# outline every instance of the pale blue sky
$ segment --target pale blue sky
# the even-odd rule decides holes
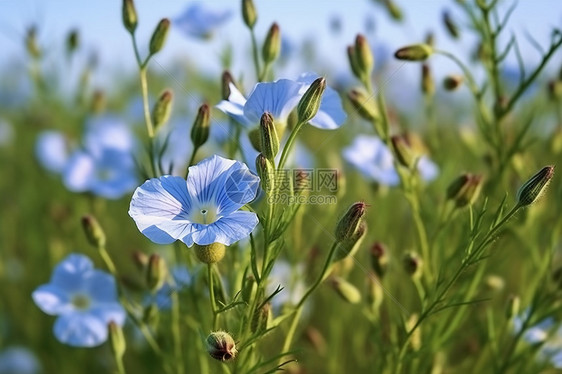
[[[448,8],[455,14],[459,14],[454,0],[396,0],[403,8],[406,20],[402,25],[391,22],[381,8],[368,0],[255,0],[259,15],[256,34],[264,36],[272,21],[277,21],[283,33],[291,40],[302,40],[304,36],[313,37],[319,48],[326,66],[346,66],[345,45],[352,43],[356,33],[365,31],[365,19],[371,16],[376,25],[374,33],[368,37],[376,45],[384,44],[392,51],[403,45],[422,40],[427,31],[432,29],[436,32],[439,46],[465,56],[473,47],[475,40],[464,34],[460,42],[455,43],[444,33],[441,18],[442,9]],[[121,25],[121,0],[82,1],[78,0],[0,0],[0,44],[3,55],[14,58],[22,55],[22,41],[25,27],[33,22],[40,26],[40,40],[48,46],[51,52],[56,52],[57,41],[63,40],[66,32],[73,27],[79,28],[85,48],[99,51],[102,66],[110,66],[114,69],[129,68],[135,66],[129,37]],[[159,64],[167,64],[176,56],[187,57],[213,71],[219,67],[218,56],[225,45],[230,42],[235,46],[248,46],[248,31],[242,26],[239,0],[212,0],[207,2],[211,7],[232,9],[234,15],[210,43],[186,38],[178,30],[173,30],[164,51],[158,57]],[[531,63],[537,61],[537,55],[523,36],[524,29],[543,45],[547,45],[552,27],[556,26],[562,27],[562,0],[520,0],[510,25],[520,38],[525,57]],[[161,17],[177,18],[190,1],[164,0],[135,0],[139,17],[138,40],[143,44],[147,42],[154,27]],[[341,17],[343,27],[342,34],[336,37],[329,32],[329,20],[335,16]],[[235,60],[240,64],[245,58],[239,50]],[[503,0],[504,8],[511,4],[512,0]],[[245,70],[245,66],[235,65],[238,70]],[[560,56],[555,63],[562,62]]]

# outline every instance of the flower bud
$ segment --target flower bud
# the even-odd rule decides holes
[[[275,181],[275,168],[272,162],[265,157],[261,152],[256,159],[256,169],[257,173],[260,178],[260,184],[263,190],[269,195],[274,189]]]
[[[336,241],[341,242],[349,239],[353,237],[358,230],[363,217],[366,211],[366,204],[363,202],[357,202],[353,204],[339,221],[336,227],[335,234]]]
[[[360,223],[355,233],[349,238],[341,241],[337,243],[337,247],[334,253],[333,257],[332,262],[337,262],[344,259],[354,255],[359,248],[362,241],[367,231],[367,227],[364,221]]]
[[[242,14],[244,22],[249,29],[253,29],[255,24],[257,20],[257,13],[254,4],[252,0],[242,0]]]
[[[517,201],[518,205],[523,206],[529,205],[538,199],[549,183],[553,176],[554,170],[554,166],[545,166],[520,187],[517,193]]]
[[[298,119],[298,123],[305,123],[313,119],[319,110],[323,94],[326,88],[326,79],[323,77],[319,77],[313,82],[304,94],[300,100],[297,107]]]
[[[236,86],[234,79],[231,73],[227,70],[225,70],[222,75],[221,81],[222,95],[222,99],[225,100],[229,100],[229,99],[231,92],[230,86],[231,84],[235,86]]]
[[[448,32],[451,37],[455,39],[458,39],[460,35],[458,27],[451,17],[450,13],[446,10],[447,11],[444,11],[442,16],[444,25]]]
[[[361,69],[357,60],[357,58],[355,46],[348,46],[347,49],[347,53],[350,66],[353,73],[357,78],[361,79]]]
[[[446,194],[447,198],[455,203],[458,208],[463,207],[470,204],[470,205],[474,203],[478,196],[482,187],[483,181],[482,176],[465,173],[458,177],[448,186]]]
[[[367,40],[362,34],[357,34],[355,41],[355,48],[356,60],[361,72],[363,77],[368,77],[370,76],[374,66],[374,58]]]
[[[399,163],[409,169],[413,167],[416,160],[415,154],[408,143],[405,137],[400,135],[395,135],[391,137],[391,144],[397,159]]]
[[[322,356],[326,353],[327,348],[327,344],[325,339],[322,335],[320,331],[314,327],[308,326],[305,331],[305,338],[312,346],[317,353]]]
[[[123,23],[125,27],[129,32],[129,33],[133,34],[137,26],[138,21],[136,12],[133,0],[123,0],[122,13]]]
[[[236,344],[234,340],[231,335],[226,332],[222,331],[216,331],[218,332],[213,332],[207,337],[206,341],[207,351],[211,357],[217,360],[224,361],[228,361],[234,358],[237,353]]]
[[[435,34],[431,31],[427,33],[425,39],[425,44],[430,45],[428,46],[434,47],[435,45]]]
[[[456,74],[454,75],[450,75],[444,78],[443,83],[443,87],[448,91],[453,91],[457,89],[462,85],[464,81],[464,77],[461,75]]]
[[[401,60],[412,61],[422,61],[426,59],[433,54],[433,48],[426,44],[416,44],[401,48],[396,51],[394,55],[397,59]]]
[[[423,262],[417,253],[413,252],[407,252],[403,258],[403,262],[404,270],[413,278],[419,278],[422,273]]]
[[[90,244],[98,248],[104,248],[106,243],[106,237],[104,232],[98,221],[91,215],[84,215],[81,221],[86,237]]]
[[[277,59],[280,53],[281,46],[281,42],[280,29],[277,23],[273,23],[269,30],[263,45],[262,52],[262,58],[267,65]]]
[[[410,344],[412,348],[414,351],[418,351],[421,347],[421,330],[418,325],[418,327],[414,331],[411,336],[410,340]],[[413,313],[406,322],[406,327],[409,332],[417,323],[419,317],[416,313]]]
[[[110,321],[108,325],[109,334],[109,338],[111,346],[111,348],[115,358],[121,359],[126,351],[126,341],[123,333],[122,328],[113,321]]]
[[[255,310],[254,315],[251,322],[251,330],[253,333],[266,331],[270,326],[273,317],[271,305],[270,303],[266,303],[259,309]]]
[[[373,312],[377,313],[378,312],[384,298],[384,290],[382,286],[379,278],[374,274],[370,273],[367,277],[367,302]]]
[[[508,300],[507,302],[506,309],[506,317],[509,321],[510,320],[519,314],[520,304],[520,300],[519,296],[515,295],[511,295]]]
[[[78,30],[74,29],[69,32],[69,33],[66,40],[66,46],[67,54],[69,55],[71,54],[78,48],[79,44],[79,34]]]
[[[266,112],[261,116],[260,123],[260,128],[261,150],[262,154],[269,160],[273,163],[276,156],[279,150],[279,141],[273,119],[272,115],[268,112]]]
[[[371,248],[370,251],[371,266],[375,273],[379,278],[382,278],[386,272],[388,265],[389,258],[388,257],[388,251],[385,245],[379,242],[375,242]]]
[[[194,248],[196,256],[201,262],[209,264],[215,263],[220,261],[225,255],[225,246],[224,244],[216,242],[208,245],[202,245],[194,244]]]
[[[491,274],[485,278],[485,284],[487,288],[491,291],[497,292],[502,291],[505,287],[505,282],[503,278],[497,275]]]
[[[159,309],[157,304],[153,302],[149,306],[144,309],[142,317],[142,321],[146,324],[153,328],[157,327],[159,323],[160,317]]]
[[[150,291],[154,292],[158,290],[162,287],[166,280],[168,274],[166,264],[164,260],[157,254],[152,254],[149,259],[147,268],[146,277],[146,282],[147,286]]]
[[[132,254],[132,258],[133,262],[137,268],[139,270],[144,272],[148,266],[149,258],[146,254],[140,251],[134,251]]]
[[[26,49],[29,55],[33,58],[37,59],[41,57],[42,53],[38,43],[37,36],[37,27],[33,25],[28,28],[27,30],[25,39]]]
[[[403,17],[402,11],[401,10],[396,3],[391,0],[383,0],[383,3],[389,14],[395,21],[402,21]]]
[[[350,101],[361,117],[368,121],[375,121],[380,118],[380,114],[374,98],[368,96],[368,95],[363,89],[359,88],[357,89],[353,89],[348,93],[348,97]]]
[[[160,96],[158,100],[154,105],[152,112],[152,119],[154,127],[156,131],[166,124],[170,117],[172,108],[173,94],[171,90],[165,90]]]
[[[209,136],[210,118],[210,110],[208,104],[204,103],[199,109],[196,117],[192,126],[191,133],[191,139],[194,147],[198,148],[204,144],[207,140]]]
[[[361,301],[361,295],[358,289],[354,285],[339,277],[333,277],[330,283],[332,287],[343,300],[352,304],[355,304]]]
[[[93,92],[93,93],[90,106],[91,111],[96,114],[102,113],[105,110],[106,106],[106,97],[103,91],[99,90],[97,90]]]
[[[149,52],[151,56],[159,52],[163,47],[167,37],[169,31],[170,25],[170,20],[164,17],[158,24],[152,35],[149,46]]]
[[[432,73],[430,66],[426,64],[422,64],[421,90],[425,95],[432,96],[435,92],[435,85]]]

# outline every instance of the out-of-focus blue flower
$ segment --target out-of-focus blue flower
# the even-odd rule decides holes
[[[562,369],[562,327],[560,324],[556,324],[554,318],[550,317],[543,320],[537,324],[527,329],[523,335],[523,340],[530,344],[542,344],[538,352],[538,356],[540,360],[549,360],[555,368]],[[526,309],[521,315],[514,318],[513,323],[514,332],[519,333],[523,327],[523,323],[529,317],[529,309]]]
[[[47,170],[54,173],[61,173],[67,163],[69,155],[69,150],[68,141],[62,132],[48,130],[39,134],[35,146],[35,151],[36,157],[40,164]]]
[[[24,347],[14,346],[4,349],[0,354],[0,374],[39,374],[41,371],[41,366],[35,355],[28,349]]]
[[[249,235],[258,223],[256,213],[238,210],[244,205],[255,199],[260,179],[250,172],[247,166],[241,162],[227,159],[214,155],[189,168],[187,181],[181,177],[165,176],[148,180],[134,191],[130,206],[129,214],[134,220],[139,230],[152,241],[159,244],[169,244],[179,239],[190,248],[193,244],[206,245],[216,242],[229,245]]]
[[[167,282],[153,295],[148,299],[148,303],[155,303],[158,307],[159,310],[169,310],[171,307],[171,299],[170,297],[172,292],[180,292],[191,284],[192,277],[188,269],[184,266],[176,266],[172,268],[171,273],[173,281],[171,282]]]
[[[270,112],[275,121],[284,123],[292,110],[297,106],[299,101],[310,85],[318,76],[313,73],[305,73],[296,81],[283,79],[273,82],[257,83],[247,100],[234,85],[230,85],[231,93],[228,100],[221,101],[216,107],[242,124],[247,126],[252,125],[257,125],[264,112]],[[309,122],[314,126],[321,129],[335,129],[342,125],[346,118],[339,95],[331,87],[326,87],[318,114]]]
[[[380,138],[373,136],[359,135],[354,140],[352,145],[344,149],[343,155],[347,162],[359,170],[364,176],[377,182],[383,185],[394,186],[400,183],[399,177],[394,165],[393,155]],[[419,160],[417,165],[419,174],[423,180],[430,181],[436,178],[439,172],[438,167],[426,156],[422,156]]]
[[[110,116],[103,116],[90,119],[86,122],[86,130],[84,136],[84,147],[90,152],[96,154],[102,154],[106,148],[120,152],[129,153],[133,151],[136,144],[135,139],[128,126],[116,117]]]
[[[61,261],[56,267],[49,283],[39,287],[31,294],[35,303],[46,314],[58,316],[54,326],[55,337],[61,342],[70,346],[83,347],[92,347],[100,345],[108,339],[108,324],[112,321],[121,327],[124,323],[126,318],[125,310],[118,301],[116,285],[114,277],[106,272],[94,269],[92,261],[86,256],[79,254],[71,254]]]
[[[220,9],[213,9],[202,3],[192,3],[184,12],[184,13],[174,20],[174,23],[177,28],[189,36],[200,38],[205,38],[210,37],[215,30],[227,21],[231,17],[232,13],[230,10]]]

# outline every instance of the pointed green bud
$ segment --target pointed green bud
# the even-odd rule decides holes
[[[422,69],[421,88],[422,92],[426,95],[431,96],[435,93],[435,85],[431,69],[428,64],[422,64]]]
[[[458,208],[473,204],[478,197],[483,184],[483,180],[482,176],[465,173],[456,178],[448,187],[446,193],[447,199],[452,200]]]
[[[145,272],[148,265],[149,260],[149,256],[148,256],[144,253],[140,251],[134,251],[132,254],[132,258],[133,262],[137,268],[139,270],[143,272],[144,273]]]
[[[258,128],[251,129],[248,133],[249,140],[253,147],[256,151],[260,152],[262,151],[261,146],[261,131],[260,127],[256,127]]]
[[[107,103],[106,102],[106,97],[103,91],[99,90],[97,90],[93,92],[93,93],[90,106],[91,111],[96,114],[99,114],[105,111]]]
[[[423,262],[417,253],[413,252],[407,252],[403,258],[403,262],[404,270],[413,278],[419,278],[422,273]]]
[[[454,75],[450,75],[444,78],[443,83],[443,87],[448,91],[453,91],[457,89],[462,85],[464,81],[464,77],[461,75],[456,74]]]
[[[251,331],[254,333],[258,332],[262,332],[266,330],[270,327],[273,317],[271,305],[270,303],[266,303],[259,309],[255,310],[254,315],[251,322]]]
[[[348,46],[347,49],[347,53],[350,66],[353,73],[358,79],[361,79],[361,68],[357,59],[356,49],[355,46]]]
[[[123,0],[122,13],[123,23],[126,29],[129,33],[133,34],[137,26],[138,21],[136,12],[133,0]]]
[[[374,66],[374,58],[367,40],[362,34],[357,34],[355,41],[355,48],[356,60],[361,72],[363,77],[370,77]]]
[[[377,313],[379,310],[381,305],[384,298],[384,290],[380,280],[375,274],[371,273],[367,277],[367,302],[373,312]]]
[[[357,88],[351,90],[348,94],[348,98],[361,117],[368,121],[376,121],[380,118],[380,114],[376,102],[374,98],[369,96],[362,88]]]
[[[319,109],[321,102],[323,94],[326,88],[326,79],[323,77],[319,77],[313,82],[301,98],[297,107],[298,121],[300,123],[305,123],[311,120],[317,113]]]
[[[210,126],[210,110],[209,105],[205,103],[199,108],[198,113],[196,117],[192,126],[191,133],[191,139],[194,147],[198,148],[204,144],[205,144],[209,136]]]
[[[115,321],[110,321],[108,325],[109,337],[111,347],[114,357],[120,360],[123,356],[126,350],[126,341],[121,327],[114,322]]]
[[[158,24],[152,35],[149,46],[149,52],[151,56],[159,52],[163,47],[168,35],[170,26],[170,20],[164,17]]]
[[[415,152],[412,150],[405,137],[400,135],[395,135],[391,137],[391,142],[394,153],[399,163],[409,169],[413,167],[416,160]]]
[[[244,22],[249,29],[253,29],[255,24],[257,20],[257,13],[255,7],[255,6],[252,0],[242,0],[242,14]]]
[[[554,172],[554,166],[545,166],[520,187],[517,193],[517,203],[521,206],[527,206],[531,204],[537,200],[545,189],[549,183],[553,176]]]
[[[520,306],[520,300],[519,296],[515,295],[511,295],[508,300],[507,302],[506,309],[506,317],[509,321],[510,320],[515,317],[519,314]]]
[[[505,280],[501,277],[497,275],[491,274],[485,278],[485,284],[487,288],[491,291],[497,292],[502,291],[505,287]]]
[[[87,239],[90,244],[97,248],[104,248],[106,243],[106,237],[104,232],[101,226],[97,220],[91,215],[84,215],[81,220],[84,231]]]
[[[42,54],[39,45],[37,38],[37,28],[34,24],[27,29],[26,34],[25,41],[26,49],[28,53],[31,57],[36,59],[40,58]]]
[[[68,55],[72,54],[78,48],[79,44],[79,33],[77,29],[72,29],[68,34],[66,41],[66,50]]]
[[[216,331],[218,332],[213,332],[207,337],[206,342],[207,351],[211,357],[217,360],[222,361],[228,361],[236,357],[237,353],[236,344],[234,340],[231,335],[226,332],[222,331]]]
[[[345,301],[349,303],[354,304],[361,302],[361,294],[359,290],[352,284],[348,282],[344,279],[339,277],[335,277],[331,279],[330,284],[339,296]]]
[[[397,59],[401,60],[412,61],[422,61],[426,59],[433,54],[433,48],[426,44],[416,44],[401,48],[396,51],[394,55]]]
[[[425,43],[426,44],[432,47],[436,46],[435,45],[435,34],[431,31],[426,34]]]
[[[275,183],[275,168],[273,162],[269,160],[261,153],[256,157],[256,168],[258,175],[260,178],[260,184],[263,190],[269,195],[274,189]]]
[[[389,14],[394,20],[399,22],[403,20],[403,15],[401,10],[395,2],[391,0],[383,0],[383,3]]]
[[[280,53],[281,45],[281,40],[280,29],[277,23],[273,23],[269,30],[263,45],[262,52],[262,58],[267,65],[277,59]]]
[[[339,221],[336,227],[335,234],[336,241],[341,242],[352,238],[356,233],[358,231],[364,215],[365,215],[367,205],[363,202],[356,202],[350,207],[344,215]]]
[[[260,122],[260,128],[261,150],[264,156],[272,162],[274,162],[275,157],[279,150],[279,141],[273,119],[272,115],[268,112],[265,112],[262,116]]]
[[[170,117],[172,109],[173,93],[169,90],[165,90],[160,96],[158,100],[154,105],[152,112],[152,119],[155,130],[158,131],[161,127],[167,123]]]
[[[385,245],[379,242],[375,242],[371,248],[370,251],[371,266],[377,276],[382,279],[382,278],[386,272],[388,265],[389,260],[388,251]]]
[[[360,223],[356,231],[352,235],[351,237],[338,242],[337,247],[334,253],[332,261],[334,263],[354,255],[359,248],[367,231],[367,227],[364,221]]]
[[[230,86],[231,84],[235,86],[236,86],[234,79],[231,73],[227,70],[225,70],[222,75],[221,79],[222,97],[223,100],[228,100],[230,96],[231,92]]]
[[[458,39],[460,35],[458,27],[452,18],[449,12],[450,11],[445,10],[443,13],[442,18],[446,29],[451,37],[455,39]]]
[[[202,262],[208,264],[216,263],[223,259],[225,255],[225,245],[221,243],[216,242],[208,245],[202,245],[194,244],[195,253],[198,259]]]
[[[152,254],[149,259],[146,274],[146,282],[147,286],[150,291],[154,292],[160,289],[164,284],[168,275],[167,267],[165,261],[157,254]]]

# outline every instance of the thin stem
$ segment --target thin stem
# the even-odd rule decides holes
[[[177,372],[179,374],[184,374],[184,364],[182,352],[182,339],[180,322],[180,318],[181,314],[180,307],[178,292],[172,292],[170,296],[171,297],[172,307],[171,312],[172,324],[171,328],[174,348],[174,353]],[[176,263],[181,263],[181,255],[178,249],[175,245],[175,253]]]
[[[299,132],[306,122],[300,122],[302,123],[297,123],[297,124],[292,131],[283,149],[282,153],[277,169],[280,170],[282,169],[286,162],[289,154],[294,144],[296,138]]]
[[[186,179],[187,179],[189,171],[189,167],[193,165],[196,156],[197,150],[198,152],[199,147],[195,147],[192,152],[190,158],[186,172],[186,176],[185,174]]]
[[[251,32],[252,51],[253,57],[254,65],[256,73],[256,76],[259,80],[260,74],[260,66],[258,52],[258,46],[254,30],[252,27]]]
[[[426,276],[431,280],[431,274],[432,262],[430,257],[428,240],[427,235],[423,221],[421,217],[419,206],[419,202],[413,192],[409,192],[411,193],[406,193],[406,197],[411,207],[412,211],[412,215],[416,229],[419,244],[422,255],[424,260],[426,264],[424,267]]]
[[[152,123],[149,104],[148,97],[148,90],[146,70],[146,66],[140,67],[139,75],[141,84],[141,88],[143,99],[143,105],[145,121],[149,138],[152,139],[154,136],[153,124]]]
[[[213,276],[212,264],[208,264],[207,270],[209,271],[207,272],[208,276],[209,292],[210,298],[211,308],[213,316],[213,329],[217,329],[217,320],[218,322],[217,315],[217,311],[215,295],[214,291]]]
[[[115,276],[117,275],[117,271],[115,265],[105,247],[98,247],[98,250],[102,259],[104,262],[110,273]]]
[[[118,374],[126,374],[126,371],[123,363],[123,359],[122,355],[116,355],[118,354],[114,355]]]

